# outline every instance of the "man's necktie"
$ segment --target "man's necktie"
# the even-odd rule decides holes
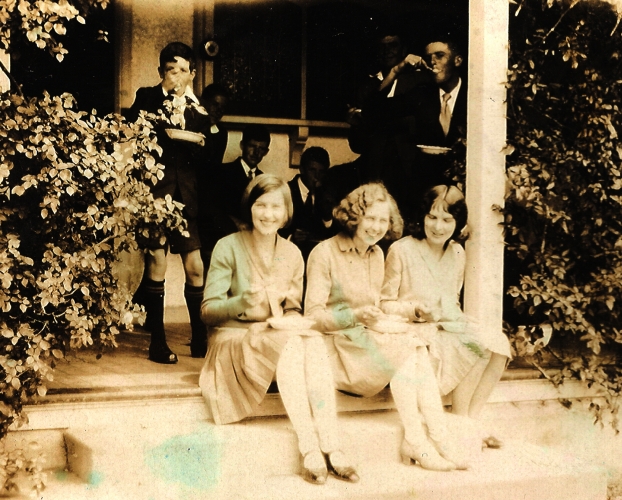
[[[451,119],[451,111],[448,102],[451,97],[451,93],[444,93],[442,97],[441,110],[439,118],[439,121],[443,130],[445,136],[447,136],[449,130]]]
[[[250,168],[248,175],[248,179],[251,180],[255,178],[256,174],[256,168],[252,168],[251,170]]]
[[[313,213],[313,207],[314,205],[313,201],[313,197],[311,193],[308,193],[304,204],[306,212],[309,214]]]

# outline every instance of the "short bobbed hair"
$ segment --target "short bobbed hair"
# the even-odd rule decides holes
[[[437,185],[427,190],[423,196],[421,205],[419,210],[415,217],[415,227],[413,235],[416,239],[423,240],[426,238],[424,223],[426,217],[435,206],[438,206],[448,213],[453,216],[456,222],[456,227],[450,239],[462,242],[468,238],[467,224],[468,216],[468,212],[465,198],[461,190],[455,186],[441,185]]]
[[[293,204],[290,190],[288,185],[280,178],[272,174],[262,174],[257,176],[248,184],[241,201],[241,214],[242,220],[245,225],[245,229],[249,230],[253,229],[252,215],[251,209],[255,202],[263,195],[270,192],[277,191],[282,194],[286,209],[286,216],[283,227],[288,226],[291,222],[293,214]]]
[[[351,237],[354,235],[359,224],[367,209],[375,202],[388,202],[390,208],[389,223],[389,227],[384,239],[392,241],[400,238],[403,232],[404,224],[395,200],[388,192],[384,185],[380,183],[369,183],[359,187],[347,195],[333,211],[333,218],[342,226],[344,231]]]

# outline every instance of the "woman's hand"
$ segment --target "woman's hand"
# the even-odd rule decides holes
[[[357,320],[367,326],[371,325],[384,315],[381,309],[375,306],[367,305],[369,306],[364,306],[354,309],[353,312]]]
[[[424,303],[417,303],[414,308],[415,321],[420,320],[427,322],[434,322],[438,320],[435,315],[431,307]]]
[[[263,299],[264,292],[263,288],[252,286],[243,292],[241,297],[241,301],[243,305],[245,310],[250,309],[254,307],[259,305]]]

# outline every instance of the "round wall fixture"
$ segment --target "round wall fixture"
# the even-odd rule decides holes
[[[204,42],[203,47],[204,56],[208,59],[213,59],[218,55],[219,51],[219,45],[214,39],[209,39]]]

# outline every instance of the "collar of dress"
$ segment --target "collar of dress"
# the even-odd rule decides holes
[[[336,242],[339,249],[343,252],[353,252],[358,254],[358,250],[357,250],[352,238],[346,234],[342,232],[335,236]],[[380,249],[377,245],[373,245],[367,250],[366,255],[371,254],[376,252]]]

